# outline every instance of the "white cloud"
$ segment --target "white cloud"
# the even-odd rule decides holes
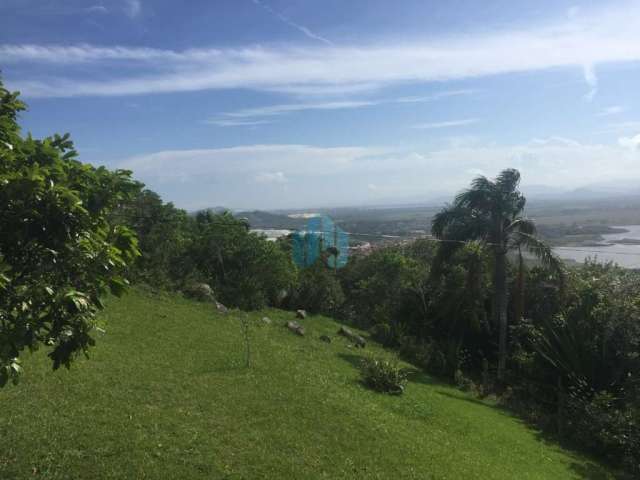
[[[133,157],[124,161],[120,165],[125,168],[131,168],[136,172],[163,182],[171,182],[177,168],[188,179],[197,180],[210,175],[239,175],[253,178],[265,172],[281,172],[285,175],[321,176],[343,170],[362,158],[387,153],[387,149],[360,147],[320,147],[289,144],[285,145],[257,145],[210,149],[164,151]]]
[[[634,150],[640,150],[640,134],[639,134],[632,137],[623,137],[618,140],[618,142],[620,146]]]
[[[503,145],[479,144],[424,151],[405,151],[382,147],[322,147],[303,145],[259,145],[214,149],[165,151],[142,155],[120,162],[117,166],[132,169],[137,177],[184,208],[198,208],[225,203],[231,207],[254,208],[274,208],[300,206],[347,205],[370,201],[372,197],[427,197],[450,195],[464,187],[480,172],[491,177],[504,168],[517,167],[523,175],[523,186],[538,185],[569,189],[600,182],[640,179],[640,136],[620,140],[619,145],[586,144],[560,137],[533,140],[520,145]],[[286,190],[273,188],[274,184],[286,185]],[[176,180],[176,172],[182,176]]]
[[[45,71],[36,76],[10,80],[11,86],[31,96],[119,95],[235,88],[244,88],[299,93],[359,91],[400,83],[440,81],[563,67],[581,68],[590,90],[585,98],[592,99],[598,89],[595,68],[600,64],[640,60],[640,29],[636,26],[640,14],[640,2],[631,2],[597,11],[583,12],[576,18],[556,23],[508,31],[504,30],[407,41],[383,39],[375,43],[344,46],[249,46],[244,48],[200,49],[179,51],[124,47],[105,48],[88,45],[65,46],[45,45],[0,45],[0,63],[37,62],[46,64],[97,62],[124,63],[127,68],[112,69],[115,76],[88,77],[81,75],[58,76]]]
[[[438,122],[417,124],[412,126],[412,128],[419,129],[436,129],[465,126],[476,123],[480,120],[472,117],[468,119],[455,120]]]

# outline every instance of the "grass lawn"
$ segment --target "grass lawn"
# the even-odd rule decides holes
[[[357,363],[361,355],[383,350],[371,344],[364,351],[348,348],[346,340],[336,336],[337,322],[317,316],[303,320],[308,335],[299,338],[282,326],[294,314],[275,310],[251,313],[251,368],[245,368],[244,345],[238,311],[226,316],[215,313],[211,305],[191,302],[176,296],[154,295],[135,289],[122,299],[110,299],[103,317],[106,333],[98,335],[90,360],[81,359],[68,371],[52,372],[44,352],[25,357],[25,373],[21,384],[0,389],[0,479],[218,479],[408,478],[423,479],[601,479],[614,478],[593,461],[549,443],[508,413],[419,374],[413,377],[402,397],[373,393],[359,384]],[[324,333],[334,340],[328,345],[317,338]],[[266,326],[259,320],[267,314],[274,322]]]

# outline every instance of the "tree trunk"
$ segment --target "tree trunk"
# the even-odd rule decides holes
[[[499,333],[499,349],[498,370],[497,374],[499,382],[503,382],[505,373],[507,352],[507,288],[506,253],[501,249],[497,249],[495,255],[494,290],[495,319],[498,325]]]
[[[518,249],[518,273],[516,289],[517,289],[517,296],[515,304],[515,321],[517,322],[521,321],[524,315],[524,286],[525,278],[524,263],[522,253],[519,246]]]

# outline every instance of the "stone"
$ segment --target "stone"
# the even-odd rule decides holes
[[[226,314],[229,312],[229,309],[221,303],[217,301],[216,300],[215,305],[216,309],[219,313]]]
[[[262,322],[267,325],[272,323],[271,319],[270,318],[265,316],[265,317],[262,318]]]
[[[338,332],[338,334],[343,336],[347,338],[353,342],[356,348],[364,348],[366,344],[365,340],[362,336],[358,335],[347,328],[343,326],[341,326]]]
[[[307,314],[305,310],[300,309],[296,311],[296,318],[301,319],[305,319],[307,315]]]
[[[286,323],[286,327],[293,332],[300,336],[304,336],[305,332],[304,327],[301,326],[301,325],[294,321],[290,321]]]
[[[212,289],[208,284],[204,283],[194,283],[189,285],[183,289],[183,294],[188,298],[200,301],[207,302],[214,302],[215,298],[214,293]]]

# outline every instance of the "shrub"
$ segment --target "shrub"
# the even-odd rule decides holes
[[[363,383],[375,390],[379,392],[394,394],[403,394],[407,381],[407,377],[406,372],[402,369],[397,361],[392,359],[370,358],[362,360],[361,370]]]
[[[636,474],[640,473],[640,414],[631,407],[620,405],[615,396],[608,392],[590,393],[584,388],[572,388],[564,400],[560,415],[560,425],[564,435],[582,444],[595,453],[606,456],[612,461],[620,461],[627,470]]]
[[[333,272],[324,265],[322,261],[319,261],[310,267],[303,270],[299,277],[299,282],[292,301],[291,307],[303,309],[311,313],[320,313],[335,316],[344,302],[345,297],[342,289],[340,283]]]

